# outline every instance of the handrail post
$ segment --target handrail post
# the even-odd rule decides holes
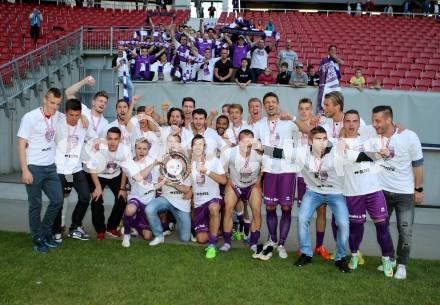
[[[113,26],[111,26],[110,29],[110,46],[109,44],[110,50],[110,55],[113,55]]]
[[[84,46],[83,47],[84,40],[83,42],[84,38],[84,28],[82,25],[80,28],[80,39],[79,43],[80,49],[80,54],[83,54],[83,50]]]

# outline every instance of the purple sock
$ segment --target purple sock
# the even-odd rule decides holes
[[[266,221],[267,225],[271,240],[274,242],[277,242],[277,232],[278,220],[276,212],[276,209],[272,210],[266,210]]]
[[[382,252],[382,256],[391,256],[393,252],[392,241],[392,239],[390,233],[389,228],[386,222],[382,222],[378,223],[375,223],[376,228],[377,240],[381,248]]]
[[[250,246],[255,245],[257,245],[260,235],[260,231],[258,230],[254,231],[256,232],[251,232],[250,235]]]
[[[350,249],[352,253],[357,253],[358,250],[362,240],[364,232],[364,224],[362,223],[350,223],[349,230],[350,228],[349,237],[349,243]]]
[[[338,232],[337,226],[336,224],[334,215],[332,215],[332,219],[331,224],[333,236],[335,241],[337,241],[337,230]]]
[[[325,232],[322,232],[316,231],[316,248],[320,247],[324,244],[323,243]]]
[[[280,223],[280,238],[278,244],[283,246],[284,245],[288,235],[290,229],[291,223],[291,209],[290,209],[286,211],[282,209],[282,213]]]
[[[208,241],[209,245],[215,246],[217,242],[217,238],[218,238],[217,236],[209,233],[208,237]]]
[[[223,233],[224,243],[226,243],[230,245],[231,243],[231,238],[232,234],[233,233],[224,231]]]
[[[124,234],[128,234],[127,235],[131,233],[131,229],[133,226],[133,218],[132,216],[128,216],[124,214],[123,217],[124,230]]]

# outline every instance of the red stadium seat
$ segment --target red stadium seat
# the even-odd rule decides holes
[[[440,88],[440,80],[432,80],[431,83],[431,87],[433,87]]]
[[[407,78],[412,78],[416,79],[420,77],[420,71],[416,70],[412,71],[409,71],[405,72],[405,73],[404,77]]]
[[[401,78],[405,77],[405,72],[401,70],[394,70],[390,72],[390,76],[392,77],[396,77]]]
[[[425,66],[424,70],[427,71],[432,71],[436,72],[436,71],[440,70],[440,65],[428,64],[430,65],[425,65]]]
[[[423,79],[433,79],[435,76],[435,72],[433,71],[424,71],[420,73],[420,78]]]

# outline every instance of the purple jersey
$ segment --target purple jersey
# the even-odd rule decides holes
[[[190,52],[190,48],[188,46],[180,45],[179,45],[176,50],[177,51],[177,55],[180,62],[186,62]]]
[[[240,68],[241,66],[241,61],[242,59],[247,57],[247,54],[250,49],[250,45],[248,44],[246,44],[242,46],[240,46],[234,43],[231,48],[232,48],[233,54],[233,67],[236,68]]]
[[[148,79],[151,75],[150,68],[150,64],[154,62],[157,58],[153,55],[149,55],[146,57],[144,57],[140,55],[137,55],[135,59],[135,77]]]
[[[206,49],[208,49],[208,48],[212,50],[215,46],[215,42],[211,41],[213,40],[208,40],[206,41],[202,39],[196,39],[195,44],[196,48],[197,48],[200,55],[203,55]]]

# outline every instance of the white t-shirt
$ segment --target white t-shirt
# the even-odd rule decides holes
[[[230,178],[233,183],[239,187],[242,188],[248,187],[255,184],[257,180],[260,173],[262,156],[258,154],[255,150],[251,150],[248,160],[240,154],[239,149],[239,145],[231,148],[226,149],[221,155],[221,161],[224,167],[228,169]]]
[[[131,134],[127,129],[126,125],[122,124],[119,123],[118,119],[116,119],[116,120],[108,124],[108,129],[112,127],[118,127],[121,131],[121,143],[125,145],[130,146],[131,144]]]
[[[168,62],[167,61],[164,65],[158,61],[157,61],[150,66],[150,71],[155,73],[153,79],[151,80],[156,81],[164,81],[168,82],[172,81],[172,77],[171,73],[174,68],[172,64]],[[159,72],[161,67],[162,71],[160,74]]]
[[[275,122],[269,122],[266,116],[254,125],[254,132],[255,138],[259,139],[263,145],[273,147],[285,149],[292,149],[294,145],[294,139],[299,130],[296,124],[291,121],[286,121],[278,120]],[[264,172],[275,174],[284,173],[295,173],[299,171],[298,166],[290,160],[273,158],[263,154],[262,163]]]
[[[184,212],[188,212],[188,214],[191,210],[191,204],[190,200],[184,199],[183,198],[184,194],[172,186],[164,185],[162,187],[162,196],[168,200],[174,207]],[[188,178],[184,180],[182,184],[186,186],[191,186],[191,179],[189,176]]]
[[[217,151],[220,151],[227,145],[225,141],[221,138],[215,130],[211,128],[206,128],[206,129],[202,135],[204,137],[206,144],[207,148],[206,149],[206,154],[210,156],[215,156],[217,155]],[[191,148],[190,146],[187,148]]]
[[[87,140],[90,134],[88,132],[79,120],[76,126],[70,126],[65,119],[59,121],[56,127],[56,133],[55,138],[56,148],[55,161],[58,174],[71,174],[76,173],[82,170],[82,164],[81,155],[85,140]]]
[[[251,127],[244,121],[243,121],[240,127],[237,128],[232,125],[234,124],[230,124],[229,128],[225,131],[227,137],[233,145],[238,143],[238,139],[239,133],[243,130],[248,129],[252,131]]]
[[[128,175],[129,182],[131,186],[131,189],[128,195],[128,199],[137,199],[146,205],[153,199],[155,198],[156,191],[154,185],[158,180],[160,174],[158,166],[155,166],[147,177],[144,178],[142,182],[138,182],[134,180],[132,176]],[[138,173],[155,162],[155,160],[147,156],[144,160],[134,161]]]
[[[127,59],[125,51],[123,57],[117,57],[116,60],[116,65],[117,65],[121,64],[121,61],[125,61],[125,63],[122,63],[122,64],[118,69],[118,76],[120,77],[124,76],[124,71],[126,74],[126,76],[130,76],[129,72],[129,68],[128,64],[129,62]]]
[[[128,175],[133,176],[138,172],[138,170],[134,163],[130,148],[122,144],[119,144],[117,150],[114,152],[110,152],[106,144],[100,143],[98,152],[91,150],[89,145],[86,145],[85,154],[83,158],[83,162],[85,165],[84,169],[89,173],[93,172],[97,173],[98,177],[109,179],[115,178],[121,174],[121,167]]]
[[[220,59],[218,58],[212,58],[209,60],[209,64],[205,67],[204,63],[199,64],[197,67],[197,81],[203,81],[212,82],[214,78],[214,73],[215,63]]]
[[[412,162],[423,159],[423,155],[420,141],[417,135],[412,131],[407,129],[399,133],[395,132],[389,141],[384,138],[382,142],[385,148],[387,146],[391,153],[391,158],[386,159],[378,162],[382,168],[379,174],[381,185],[383,190],[395,193],[406,194],[413,194],[415,185],[414,180],[414,176]]]
[[[310,152],[310,146],[302,146],[293,150],[293,155],[288,157],[293,160],[302,168],[302,172],[307,188],[314,192],[322,194],[342,194],[343,182],[343,172],[338,175],[336,168],[338,160],[338,154],[335,153],[335,149],[333,149],[320,160],[312,156]],[[343,165],[343,160],[340,159],[341,170]]]
[[[60,120],[64,119],[64,114],[57,112],[48,119],[44,115],[42,108],[37,108],[25,114],[21,120],[20,126],[17,135],[19,137],[27,140],[26,155],[26,160],[28,165],[47,166],[53,164],[55,161],[55,144],[56,126]]]
[[[267,68],[268,62],[268,54],[266,50],[267,47],[261,49],[257,48],[251,50],[251,62],[250,69],[254,68],[261,69],[263,70]]]
[[[207,175],[205,174],[201,174],[197,169],[196,162],[192,162],[191,167],[192,168],[191,173],[193,194],[193,198],[195,207],[200,207],[205,203],[211,200],[216,198],[221,199],[219,187],[219,184]],[[214,158],[209,160],[205,161],[205,166],[207,170],[220,175],[224,175],[225,173],[223,168],[218,158]]]
[[[375,162],[362,162],[349,164],[344,166],[344,179],[343,194],[346,196],[356,196],[370,194],[382,190],[378,174],[380,170],[379,164]],[[347,148],[353,151],[360,152],[378,152],[381,148],[381,143],[379,138],[375,138],[367,139],[360,136],[356,138],[345,138],[344,141],[347,145]]]
[[[109,129],[109,123],[107,119],[101,114],[101,116],[100,117],[96,117],[91,114],[91,111],[86,105],[82,104],[82,115],[83,115],[87,118],[89,123],[89,127],[88,128],[92,139],[93,138],[106,138],[108,129]]]
[[[137,140],[141,138],[146,138],[151,145],[149,152],[149,156],[153,158],[158,158],[160,153],[160,146],[159,139],[156,134],[152,131],[143,132],[138,128],[134,128],[131,137],[131,149],[134,154],[135,150],[135,145]]]
[[[326,130],[328,139],[334,139],[339,138],[340,133],[343,127],[343,121],[339,122],[335,122],[332,118],[321,117],[321,119],[319,125],[323,127]],[[360,119],[360,126],[362,127],[366,126],[365,122],[361,117]]]
[[[188,129],[183,127],[182,126],[180,135],[181,139],[181,145],[184,151],[186,152],[189,147],[190,149],[192,139],[193,137],[193,132]],[[162,155],[167,151],[166,147],[167,143],[167,139],[168,137],[171,133],[171,127],[169,126],[163,126],[165,127],[161,127],[160,148],[160,154]]]

